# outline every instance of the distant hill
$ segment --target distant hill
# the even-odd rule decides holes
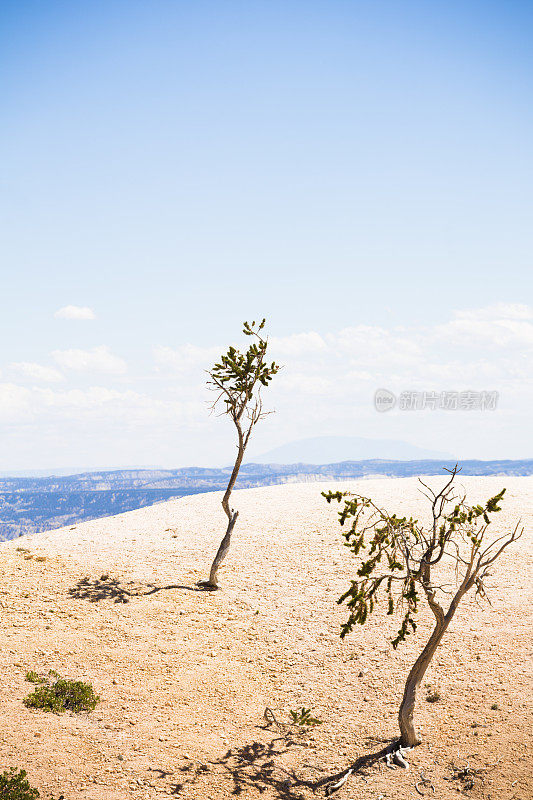
[[[225,490],[231,470],[230,466],[223,468],[142,469],[84,473],[76,475],[40,477],[14,477],[0,478],[0,540],[14,539],[19,535],[52,529],[86,520],[115,515],[176,497],[208,491]],[[406,461],[382,459],[367,459],[326,464],[300,463],[287,465],[250,463],[242,465],[237,488],[248,488],[294,482],[376,477],[403,477],[419,475],[443,475],[443,467],[453,468],[455,461],[448,459],[425,459]],[[461,461],[462,475],[533,475],[533,460],[509,461],[470,461]]]
[[[256,463],[271,464],[292,464],[296,463],[315,464],[328,464],[346,461],[354,461],[374,459],[403,460],[453,458],[451,454],[429,450],[398,440],[383,440],[358,437],[322,436],[292,441],[253,458]]]

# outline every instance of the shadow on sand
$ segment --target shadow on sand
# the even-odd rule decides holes
[[[269,795],[277,800],[302,800],[310,794],[301,794],[304,789],[314,793],[322,793],[326,796],[334,795],[336,783],[341,788],[344,784],[343,777],[357,774],[364,778],[367,770],[382,760],[392,747],[390,742],[380,750],[362,755],[346,769],[334,774],[322,768],[306,763],[299,767],[299,775],[293,770],[288,770],[278,765],[275,761],[294,747],[303,745],[303,742],[290,736],[279,736],[267,743],[253,742],[238,748],[231,748],[220,758],[206,764],[188,763],[177,769],[181,776],[179,782],[172,782],[169,788],[171,794],[177,796],[196,783],[210,781],[209,773],[213,773],[213,789],[221,790],[220,780],[226,778],[230,783],[224,791],[224,796],[245,794],[251,789],[263,793],[269,790]],[[172,777],[175,781],[176,773]]]
[[[122,582],[119,579],[104,575],[99,578],[93,579],[86,577],[82,578],[68,592],[71,597],[88,600],[92,602],[111,599],[116,603],[128,603],[131,599],[148,596],[164,590],[177,589],[196,592],[209,591],[209,589],[200,585],[187,585],[173,584],[161,586],[155,586],[151,584],[139,584],[132,581]]]

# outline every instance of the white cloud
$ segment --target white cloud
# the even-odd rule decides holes
[[[533,308],[524,304],[512,303],[499,303],[480,308],[458,310],[454,312],[454,316],[461,319],[480,320],[527,320],[533,318]]]
[[[299,396],[311,396],[330,395],[334,393],[337,387],[336,383],[324,377],[295,372],[282,372],[279,379],[282,383],[283,391],[292,393]]]
[[[419,333],[412,331],[390,329],[374,326],[360,325],[353,327],[346,328],[334,333],[328,334],[326,338],[332,353],[337,353],[343,357],[349,359],[349,364],[354,368],[363,370],[396,367],[406,367],[419,362],[422,357],[423,351]]]
[[[52,351],[52,357],[62,368],[80,372],[102,372],[110,374],[124,374],[127,370],[127,364],[123,359],[113,354],[107,346],[101,346],[86,350],[76,349],[60,350]]]
[[[59,319],[76,320],[94,320],[96,317],[94,311],[89,307],[85,307],[72,305],[68,305],[59,309],[55,312],[54,317]]]
[[[533,347],[533,323],[524,318],[510,318],[458,317],[443,325],[438,326],[433,330],[436,340],[446,341],[450,344],[460,345],[466,347],[492,347],[504,348],[510,346],[528,348]]]
[[[442,342],[447,341],[449,345],[457,345],[469,348],[476,347],[488,348],[495,347],[499,348],[520,347],[527,349],[533,347],[533,308],[525,304],[513,303],[499,303],[479,308],[458,310],[454,312],[453,319],[446,323],[435,327],[433,331],[434,340]]]
[[[190,344],[186,344],[176,348],[171,348],[167,346],[158,346],[153,349],[153,354],[157,369],[163,371],[167,370],[178,373],[197,368],[207,369],[211,367],[214,360],[219,358],[222,352],[222,348],[217,346],[209,347],[200,347]]]
[[[9,365],[10,369],[15,371],[32,380],[44,383],[55,383],[64,380],[64,376],[59,371],[54,368],[45,366],[32,362],[17,362]]]
[[[103,387],[95,386],[84,390],[78,389],[73,389],[59,392],[50,390],[43,390],[39,392],[38,397],[40,403],[48,408],[81,410],[88,409],[97,409],[117,401],[122,401],[132,398],[129,396],[137,397],[136,393],[121,392]]]
[[[353,433],[364,429],[371,435],[378,436],[384,421],[373,410],[372,398],[376,388],[382,386],[396,393],[407,390],[426,391],[460,391],[464,389],[498,391],[501,398],[520,398],[512,401],[519,420],[533,400],[531,360],[527,354],[527,346],[533,342],[533,326],[528,319],[529,311],[526,306],[509,304],[455,313],[446,325],[421,327],[394,327],[359,325],[316,336],[316,347],[312,346],[314,337],[309,333],[303,334],[312,347],[286,359],[286,369],[273,382],[264,398],[266,406],[279,410],[270,424],[281,427],[289,420],[286,439],[315,434],[317,424],[329,432],[353,426]],[[419,417],[392,413],[385,421],[398,438],[405,436],[416,442],[416,435],[406,433],[408,426],[422,426]],[[466,417],[441,418],[444,412],[436,412],[432,418],[437,434],[440,428],[449,424],[458,442],[471,423]],[[448,449],[445,438],[434,449]]]
[[[88,424],[99,425],[114,422],[125,428],[137,425],[169,426],[187,423],[193,427],[207,420],[203,405],[195,402],[161,399],[131,390],[121,391],[100,386],[93,386],[83,389],[56,390],[51,388],[25,387],[10,383],[0,383],[0,422],[31,422],[36,420],[45,425],[57,425],[66,420],[82,425]]]
[[[327,345],[321,336],[316,332],[312,331],[292,335],[287,337],[270,337],[269,344],[277,358],[311,355],[327,349]]]
[[[31,402],[31,390],[21,386],[11,383],[0,383],[0,420],[5,423],[8,422],[28,421],[32,415]]]
[[[254,443],[264,437],[263,449],[267,449],[269,436],[281,441],[314,435],[347,433],[369,437],[405,439],[435,449],[466,452],[471,456],[509,451],[507,442],[514,437],[514,453],[524,452],[533,445],[528,439],[528,418],[533,400],[531,357],[533,342],[533,317],[530,308],[520,304],[499,304],[489,307],[456,311],[444,325],[413,326],[357,325],[335,331],[307,331],[284,337],[271,337],[271,355],[285,367],[264,393],[265,410],[276,409],[254,436]],[[176,348],[157,346],[153,352],[157,375],[151,370],[140,376],[136,391],[124,391],[106,379],[107,386],[19,386],[14,383],[0,383],[0,421],[9,422],[33,458],[32,436],[48,437],[49,442],[87,441],[97,455],[108,442],[112,451],[122,442],[135,443],[136,463],[163,463],[184,458],[183,442],[194,442],[194,463],[213,463],[223,456],[214,453],[218,435],[232,437],[227,421],[209,413],[210,394],[205,388],[205,372],[225,349],[219,345],[204,347],[190,343]],[[394,391],[492,390],[501,393],[498,414],[454,414],[438,411],[413,414],[396,410],[381,416],[374,411],[373,394],[378,386]],[[118,376],[126,371],[126,362],[103,346],[85,350],[69,349],[54,351],[54,363],[70,374],[100,372]],[[10,365],[31,380],[54,380],[55,370],[29,362]],[[238,343],[246,348],[247,340]]]
[[[355,406],[368,402],[376,386],[387,386],[394,390],[459,390],[467,388],[503,391],[528,377],[526,346],[533,343],[533,325],[528,318],[532,313],[527,306],[519,304],[498,304],[486,308],[457,311],[446,324],[425,327],[356,325],[327,333],[308,331],[285,337],[270,337],[271,355],[285,367],[263,396],[268,407],[284,406],[284,411],[300,421],[311,413],[309,407],[301,408],[302,397],[312,397],[312,402],[321,407],[324,418],[328,418],[330,403],[351,415]],[[194,364],[208,365],[220,352],[220,348],[199,348],[189,344],[175,350],[162,347],[155,349],[154,356],[159,367],[181,371]],[[497,350],[497,343],[506,347]]]

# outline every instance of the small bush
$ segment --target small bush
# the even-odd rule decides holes
[[[27,673],[26,679],[40,685],[24,699],[24,705],[30,708],[37,708],[56,713],[61,713],[68,710],[73,712],[90,711],[94,710],[100,698],[95,694],[91,685],[80,681],[67,680],[59,676],[57,672],[50,670],[49,675],[57,679],[51,683],[49,678],[43,678],[31,671]]]
[[[40,676],[34,671],[31,670],[27,672],[25,677],[27,681],[31,682],[35,684],[39,684],[46,683],[47,681],[46,677]]]
[[[496,702],[491,705],[491,710],[499,710],[499,707],[497,703]]]
[[[311,716],[311,709],[303,707],[298,710],[290,710],[290,715],[294,724],[304,727],[305,726],[309,726],[321,724],[322,721],[318,719]]]
[[[40,795],[39,791],[31,786],[26,779],[26,771],[22,769],[18,770],[13,767],[8,771],[4,771],[0,776],[0,800],[36,800]]]
[[[437,691],[433,691],[429,693],[428,693],[426,697],[426,701],[430,703],[435,703],[440,701],[441,699],[441,694]]]

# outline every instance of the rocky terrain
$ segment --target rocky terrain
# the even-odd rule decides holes
[[[389,643],[399,624],[381,611],[341,642],[338,631],[347,611],[335,602],[355,573],[353,557],[343,546],[335,511],[320,495],[321,489],[357,487],[388,508],[423,517],[426,503],[414,478],[281,485],[243,490],[233,497],[240,514],[231,551],[221,571],[221,592],[199,592],[194,584],[205,575],[225,525],[218,492],[189,496],[120,515],[21,538],[0,545],[1,669],[0,772],[12,766],[24,767],[44,798],[115,800],[174,797],[204,800],[234,796],[287,800],[324,796],[326,782],[361,755],[374,752],[397,735],[397,711],[405,677],[430,630],[431,618],[423,612],[418,632],[395,652]],[[424,742],[409,755],[410,770],[390,770],[382,763],[350,778],[335,797],[357,800],[402,800],[426,795],[444,800],[457,797],[460,790],[472,798],[523,800],[532,796],[531,631],[533,478],[462,477],[470,501],[483,500],[507,485],[504,507],[494,527],[503,533],[520,517],[526,529],[523,539],[496,563],[489,583],[491,605],[466,597],[426,677],[417,712]],[[25,707],[21,701],[33,688],[25,679],[27,670],[48,671],[91,682],[102,700],[92,713],[56,715]],[[302,733],[290,723],[290,710],[308,706],[322,723]],[[271,708],[280,725],[264,720],[265,708]],[[473,786],[457,774],[468,767]],[[439,696],[438,702],[425,702],[432,693]]]

